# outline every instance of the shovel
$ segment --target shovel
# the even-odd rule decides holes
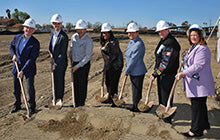
[[[101,89],[101,95],[96,95],[95,99],[99,102],[102,102],[107,99],[106,98],[104,95],[104,83],[105,77],[104,79],[105,75],[105,69],[102,74],[102,78]]]
[[[115,94],[113,100],[114,104],[119,107],[120,107],[125,104],[126,99],[122,97],[122,96],[126,82],[127,78],[127,74],[124,79],[120,94],[119,95],[119,96]]]
[[[166,108],[164,105],[160,104],[156,111],[156,115],[157,114],[159,118],[166,118],[170,116],[176,111],[177,107],[171,107],[170,104],[175,88],[178,80],[176,78],[175,80],[171,90],[167,103],[167,104]],[[179,73],[183,64],[181,63],[177,73]]]
[[[75,108],[75,101],[74,88],[74,78],[72,68],[72,58],[71,61],[71,80],[72,92],[72,96],[73,108]]]
[[[150,110],[154,104],[154,102],[153,101],[149,101],[149,96],[153,81],[151,78],[147,93],[146,100],[145,102],[141,100],[139,101],[138,105],[138,109],[142,112],[146,112]]]
[[[26,120],[30,118],[31,116],[29,110],[28,104],[24,89],[22,81],[20,77],[19,76],[19,80],[21,88],[22,94],[24,101],[27,112],[27,115],[22,116],[24,120]],[[17,70],[17,73],[19,73],[18,65],[16,61],[14,62]]]
[[[53,97],[52,102],[50,99],[48,102],[48,107],[51,109],[61,109],[61,106],[56,106],[56,100],[55,93],[54,78],[54,72],[52,66],[53,63],[51,65],[51,78],[52,92],[52,99]],[[51,54],[51,58],[52,62],[53,62],[53,58],[51,53],[50,56]]]

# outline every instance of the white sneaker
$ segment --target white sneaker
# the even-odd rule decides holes
[[[63,103],[61,99],[57,99],[56,104],[56,106],[58,106],[62,107]]]

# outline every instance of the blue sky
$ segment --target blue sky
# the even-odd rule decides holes
[[[0,7],[0,16],[7,16],[6,9],[10,9],[12,14],[16,7],[19,11],[26,12],[39,24],[50,24],[50,19],[53,14],[58,13],[62,15],[64,22],[64,26],[67,22],[71,22],[74,26],[77,20],[82,19],[93,24],[96,22],[100,22],[103,23],[108,22],[115,27],[119,27],[126,26],[129,21],[133,20],[138,23],[141,27],[145,27],[150,28],[155,27],[157,22],[162,19],[175,24],[179,26],[182,22],[187,21],[191,24],[197,23],[203,26],[203,22],[207,22],[209,26],[209,24],[214,25],[220,16],[220,0],[107,0],[109,1],[103,0],[2,0]]]

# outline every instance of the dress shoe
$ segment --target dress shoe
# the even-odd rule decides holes
[[[21,109],[21,107],[19,106],[14,106],[14,107],[11,111],[11,113],[14,113]]]
[[[128,109],[132,112],[139,112],[141,111],[137,108],[133,107]]]
[[[29,109],[29,116],[31,116],[36,113],[36,109]]]
[[[113,102],[111,106],[112,107],[117,107],[114,102]]]
[[[189,132],[185,132],[187,133],[182,133],[184,136],[189,137],[199,137],[203,136],[203,132],[202,134],[196,134],[190,135]]]
[[[113,101],[111,97],[108,98],[102,102],[100,103],[109,104],[113,103]]]

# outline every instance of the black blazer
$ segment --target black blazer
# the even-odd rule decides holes
[[[62,30],[60,32],[56,41],[54,50],[52,50],[52,41],[53,35],[55,31],[53,30],[51,34],[51,37],[49,46],[49,50],[53,57],[53,61],[58,67],[61,66],[67,66],[67,55],[68,41],[68,37],[66,33]]]

